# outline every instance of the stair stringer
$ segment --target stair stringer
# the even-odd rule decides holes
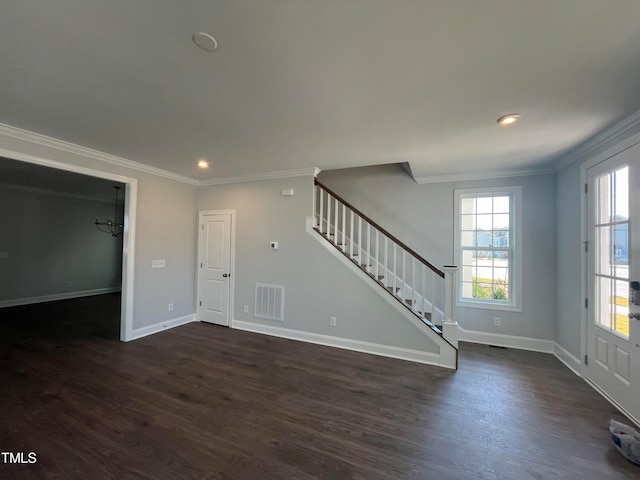
[[[388,294],[386,290],[368,274],[353,262],[320,234],[314,230],[315,222],[313,217],[310,216],[306,218],[306,232],[324,247],[347,268],[357,276],[379,296],[385,300],[395,310],[410,323],[424,336],[439,347],[439,360],[438,365],[447,368],[457,369],[457,349],[448,342],[429,327],[402,304]]]

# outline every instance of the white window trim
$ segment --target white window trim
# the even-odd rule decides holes
[[[504,187],[495,187],[460,189],[455,189],[454,212],[454,264],[459,266],[460,270],[457,276],[457,297],[456,306],[463,307],[507,311],[522,312],[522,280],[523,276],[522,259],[523,255],[522,248],[522,186],[508,186]],[[499,303],[489,300],[462,298],[462,293],[461,234],[460,201],[463,196],[474,195],[485,195],[498,196],[507,194],[513,196],[513,209],[511,213],[513,220],[513,232],[510,232],[510,242],[513,248],[513,257],[510,270],[511,282],[509,287],[512,294],[512,301],[508,303]]]

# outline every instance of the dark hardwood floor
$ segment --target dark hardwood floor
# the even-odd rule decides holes
[[[118,297],[112,295],[0,310],[0,449],[4,452],[36,452],[37,463],[13,465],[0,463],[0,479],[228,479],[251,480],[274,479],[607,479],[640,478],[640,469],[620,456],[612,447],[607,428],[609,418],[626,419],[551,355],[462,344],[459,372],[196,323],[124,344],[118,341]]]

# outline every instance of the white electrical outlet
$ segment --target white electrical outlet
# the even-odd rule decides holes
[[[249,307],[248,305],[244,305],[244,313],[248,314],[249,312]]]
[[[173,311],[174,309],[174,305],[173,303],[169,303],[168,306],[168,311]]]
[[[332,316],[330,318],[330,326],[336,326],[337,322],[337,321],[336,317]]]
[[[495,317],[493,318],[494,324],[494,326],[501,326],[501,318],[499,317]]]

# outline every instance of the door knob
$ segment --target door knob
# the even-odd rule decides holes
[[[226,274],[221,275],[226,278],[231,276],[229,275],[231,274],[224,273]]]
[[[629,313],[628,315],[630,319],[633,319],[640,320],[640,314],[639,312],[635,312],[633,313]]]

